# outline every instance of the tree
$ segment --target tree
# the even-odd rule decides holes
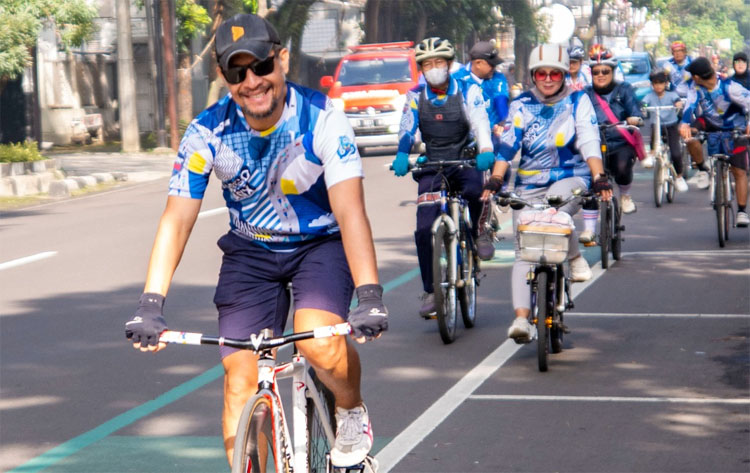
[[[662,52],[667,53],[667,46],[670,42],[678,39],[685,42],[689,50],[699,50],[701,54],[707,54],[717,49],[716,41],[727,38],[731,40],[732,50],[741,50],[746,39],[740,32],[740,25],[748,25],[750,21],[750,14],[742,0],[669,0],[667,10],[662,18],[663,36],[667,41],[660,45]]]
[[[0,93],[7,81],[17,78],[32,61],[31,52],[44,22],[49,20],[55,27],[59,38],[63,47],[80,46],[95,30],[94,19],[97,15],[96,9],[84,0],[67,0],[63,2],[55,0],[0,0]]]

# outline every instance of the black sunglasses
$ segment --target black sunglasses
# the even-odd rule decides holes
[[[603,75],[607,75],[611,74],[612,71],[609,69],[598,69],[596,70],[591,70],[592,77],[593,76]]]
[[[269,56],[269,57],[262,61],[256,61],[248,65],[238,66],[232,66],[222,71],[228,83],[233,84],[238,84],[244,81],[246,77],[248,69],[252,71],[254,75],[260,77],[268,75],[274,71],[275,65],[275,61],[276,56]]]

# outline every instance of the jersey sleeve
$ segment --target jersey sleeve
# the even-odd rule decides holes
[[[354,140],[354,133],[348,120],[343,112],[336,110],[329,104],[326,110],[322,111],[315,126],[313,133],[313,152],[320,160],[323,166],[325,183],[328,188],[342,181],[352,178],[363,177],[361,159]]]
[[[508,116],[510,120],[506,122],[501,138],[497,158],[504,161],[512,161],[521,146],[525,126],[523,114],[522,104],[519,100],[515,100],[511,103]]]
[[[419,91],[412,90],[407,93],[400,122],[398,151],[401,152],[409,153],[414,142],[417,130],[419,125],[418,109]]]
[[[218,143],[211,143],[211,134],[205,127],[193,121],[186,131],[181,141],[170,179],[168,195],[198,199],[202,199],[212,170]]]
[[[733,81],[728,84],[727,88],[727,92],[731,102],[735,103],[743,108],[744,114],[750,113],[750,90],[743,87],[738,83]]]
[[[698,97],[697,92],[694,87],[690,87],[687,91],[687,98],[683,113],[681,122],[685,124],[689,124],[694,117],[693,116],[696,112]]]
[[[601,159],[601,152],[600,137],[598,128],[598,124],[592,102],[587,94],[583,93],[580,96],[575,118],[576,136],[576,146],[584,159],[595,158]]]
[[[491,138],[489,118],[486,111],[483,93],[480,87],[476,83],[465,83],[468,88],[465,92],[464,100],[472,131],[476,140],[479,149],[493,149]]]

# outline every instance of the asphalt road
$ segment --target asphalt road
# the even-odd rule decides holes
[[[512,235],[506,230],[494,261],[484,265],[476,329],[461,331],[455,344],[442,345],[435,321],[423,321],[416,315],[421,290],[413,241],[416,185],[409,177],[397,179],[385,169],[391,158],[369,154],[365,159],[367,204],[391,317],[390,331],[378,341],[359,347],[363,365],[363,390],[371,415],[382,472],[750,472],[750,236],[747,229],[732,229],[726,249],[718,248],[714,219],[705,192],[692,189],[658,210],[651,201],[650,172],[639,169],[634,190],[639,212],[627,217],[623,259],[602,272],[595,247],[584,252],[596,271],[593,281],[575,286],[575,309],[565,317],[572,331],[566,338],[563,353],[551,357],[549,373],[537,372],[535,345],[523,346],[507,341],[505,333],[512,317],[509,291]],[[94,195],[6,213],[0,224],[0,470],[12,472],[98,473],[151,472],[227,472],[220,436],[221,378],[218,351],[209,347],[172,347],[156,355],[136,353],[123,338],[123,323],[131,317],[142,289],[148,255],[165,198],[165,178]],[[216,333],[216,314],[211,302],[221,255],[214,242],[228,229],[218,186],[213,182],[168,298],[165,313],[171,329]]]

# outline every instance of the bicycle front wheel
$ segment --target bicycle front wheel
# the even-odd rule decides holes
[[[724,174],[725,170],[723,163],[717,160],[714,182],[715,200],[714,208],[716,212],[719,246],[723,248],[725,246],[727,230],[727,211],[728,207],[726,201],[726,194]]]
[[[665,158],[665,162],[667,165],[665,172],[665,190],[666,198],[668,203],[673,203],[675,195],[676,187],[675,183],[677,178],[677,176],[673,166],[670,162],[666,156]]]
[[[289,469],[286,459],[280,452],[280,447],[277,443],[276,433],[280,432],[280,423],[276,418],[270,397],[262,394],[256,394],[246,403],[240,418],[234,444],[234,450],[231,473],[288,473]]]
[[[454,272],[457,266],[457,258],[456,249],[453,245],[451,236],[446,225],[442,224],[437,228],[433,241],[433,279],[435,307],[441,340],[446,344],[452,343],[456,337],[457,313],[457,296],[455,284],[456,276]]]
[[[601,265],[603,269],[607,269],[609,260],[609,248],[612,236],[612,219],[611,204],[608,202],[600,202],[600,217],[599,215],[600,230],[599,234],[601,255]]]
[[[612,229],[611,251],[614,260],[619,261],[621,257],[621,251],[623,238],[622,234],[624,227],[621,222],[622,216],[622,210],[617,199],[613,197],[611,201]]]
[[[535,312],[537,335],[538,367],[540,372],[546,372],[548,369],[549,341],[549,327],[547,323],[547,318],[551,316],[549,298],[550,291],[548,289],[548,274],[544,271],[538,271],[536,275],[536,306],[532,308]]]
[[[663,165],[661,156],[657,156],[654,161],[653,172],[653,187],[654,199],[656,207],[661,207],[663,201],[665,180],[664,179]]]
[[[315,374],[314,370],[310,368],[310,375],[314,383],[315,389],[319,395],[322,405],[320,409],[316,408],[314,401],[308,395],[306,407],[307,429],[307,456],[310,473],[327,473],[327,455],[333,447],[332,440],[326,435],[326,425],[330,426],[331,432],[335,435],[336,430],[335,411],[335,401],[333,393],[323,384]]]

